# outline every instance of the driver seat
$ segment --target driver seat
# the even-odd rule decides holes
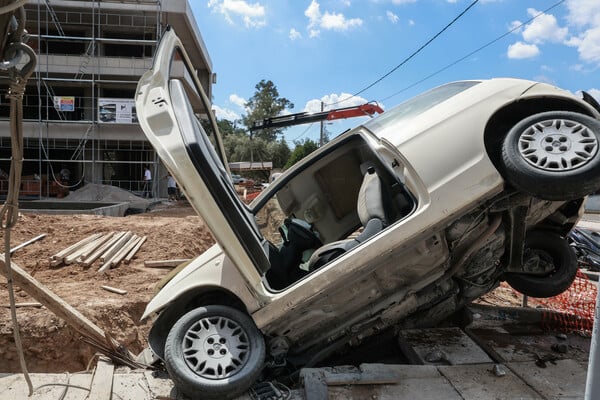
[[[359,192],[357,203],[357,212],[364,229],[357,237],[337,241],[329,243],[319,248],[313,253],[308,262],[309,271],[312,271],[324,265],[345,252],[355,247],[381,231],[389,224],[389,212],[387,212],[390,198],[385,186],[382,183],[373,166],[369,166],[364,176]]]

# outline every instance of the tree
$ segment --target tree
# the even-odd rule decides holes
[[[318,149],[318,145],[316,142],[309,139],[305,139],[304,141],[295,142],[295,148],[292,152],[289,158],[284,167],[286,169],[292,166],[299,161],[314,151]]]
[[[253,125],[254,121],[259,121],[268,118],[280,115],[283,110],[293,108],[294,104],[286,98],[280,97],[276,86],[272,81],[262,79],[255,87],[256,90],[254,94],[245,105],[249,111],[248,114],[242,117],[242,121],[245,126],[249,128]],[[276,140],[278,135],[283,132],[283,128],[271,128],[258,131],[254,134],[254,137],[265,139],[268,143]]]
[[[279,141],[267,143],[267,152],[269,160],[273,162],[273,168],[283,168],[290,156],[291,151],[283,137]]]
[[[223,137],[230,135],[235,135],[239,136],[241,135],[245,135],[245,130],[237,126],[236,122],[239,120],[233,121],[233,122],[225,119],[221,119],[216,121],[220,132]]]

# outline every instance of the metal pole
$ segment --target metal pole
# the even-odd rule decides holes
[[[320,134],[319,147],[320,147],[324,145],[324,122],[325,121],[321,120],[320,125]],[[324,103],[325,102],[321,101],[321,112],[325,111],[324,110]]]
[[[600,292],[597,285],[597,292],[595,312],[592,336],[589,357],[585,395],[585,400],[593,400],[600,399],[600,350],[599,346],[600,336]]]

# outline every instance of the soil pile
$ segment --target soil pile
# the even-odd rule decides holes
[[[83,314],[136,354],[146,346],[146,339],[150,321],[139,322],[147,302],[152,298],[155,286],[169,270],[144,267],[144,260],[158,260],[192,258],[204,251],[213,244],[214,240],[202,221],[185,202],[159,204],[152,212],[124,217],[108,217],[89,215],[76,215],[72,216],[24,214],[20,216],[18,224],[11,232],[11,248],[43,233],[48,236],[13,253],[13,261]],[[79,335],[62,321],[44,308],[19,308],[17,311],[28,367],[31,372],[73,372],[85,369],[96,350],[79,340]],[[50,266],[50,256],[95,233],[106,233],[111,231],[131,231],[140,236],[147,236],[147,240],[128,266],[120,263],[117,268],[98,274],[99,263],[87,268],[77,265]],[[0,373],[20,371],[13,338],[6,279],[0,275]],[[16,287],[17,304],[37,301]],[[102,285],[128,290],[126,295],[115,294],[102,289]]]

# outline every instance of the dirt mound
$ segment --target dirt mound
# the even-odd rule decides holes
[[[138,196],[129,191],[113,186],[88,183],[80,189],[71,192],[63,198],[63,201],[99,201],[115,203],[126,202],[131,203],[132,208],[138,208],[144,210],[148,208],[152,201]]]
[[[150,322],[139,320],[147,303],[152,297],[155,286],[169,270],[144,267],[144,260],[155,260],[191,258],[201,253],[213,244],[214,240],[202,221],[185,202],[158,205],[155,212],[119,217],[107,217],[91,215],[76,215],[72,216],[23,214],[19,218],[19,222],[11,233],[11,248],[45,232],[48,236],[13,253],[13,261],[136,354],[145,347]],[[17,312],[28,366],[32,372],[48,372],[79,371],[85,369],[96,350],[79,340],[80,336],[62,321],[44,308],[19,308]],[[77,265],[50,267],[50,256],[94,233],[105,233],[112,231],[131,231],[140,236],[147,236],[147,240],[130,263],[98,274],[99,263],[87,268]],[[20,371],[13,339],[6,280],[0,276],[0,373]],[[36,302],[18,287],[16,293],[17,303]],[[126,295],[120,295],[102,290],[102,285],[128,290]]]

